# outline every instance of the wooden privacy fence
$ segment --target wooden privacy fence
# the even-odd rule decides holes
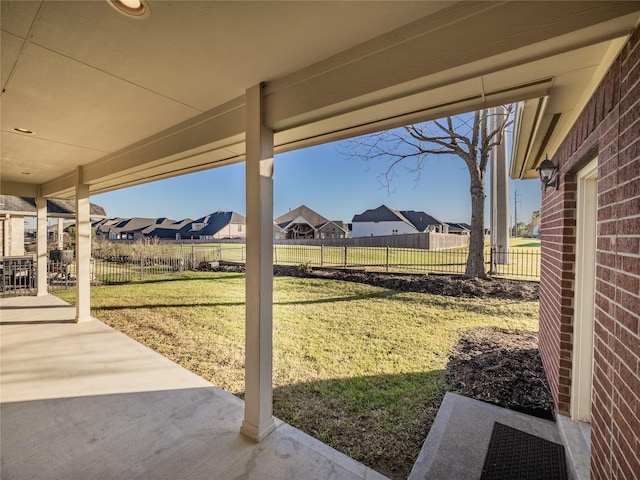
[[[456,249],[435,251],[418,249],[383,247],[320,246],[284,245],[274,245],[274,265],[304,265],[309,267],[359,269],[375,271],[413,273],[464,274],[468,255],[468,249]],[[539,279],[540,271],[540,251],[536,249],[527,250],[514,248],[507,252],[500,251],[486,247],[485,252],[486,269],[491,275],[531,279]],[[237,250],[234,256],[239,256]],[[240,251],[240,257],[245,255]]]

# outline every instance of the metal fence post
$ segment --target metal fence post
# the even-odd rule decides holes
[[[489,253],[490,255],[489,264],[490,262],[489,275],[494,275],[497,273],[496,266],[496,261],[495,246],[491,245],[493,246],[490,246],[490,251]]]
[[[389,272],[389,248],[387,245],[386,250],[386,272]]]
[[[348,248],[346,245],[344,248],[344,268],[347,268],[347,258]]]
[[[322,243],[320,246],[320,267],[323,267],[323,263],[324,249]]]

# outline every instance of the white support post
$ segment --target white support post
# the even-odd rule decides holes
[[[57,248],[61,250],[64,248],[64,219],[62,218],[58,218],[57,223],[57,239],[56,237],[57,244]]]
[[[10,223],[11,223],[10,219],[11,217],[9,213],[6,213],[3,222],[2,256],[10,256],[10,240],[9,242],[10,234]]]
[[[76,173],[76,268],[76,315],[75,322],[91,321],[90,308],[90,276],[91,236],[89,186],[83,183],[83,174],[82,167],[78,167]]]
[[[37,296],[45,296],[48,294],[47,275],[47,225],[47,199],[41,196],[36,196],[37,220],[37,241],[36,245],[37,263]]]
[[[276,428],[272,414],[272,316],[273,280],[273,132],[263,124],[264,115],[263,106],[262,85],[256,85],[246,91],[246,197],[247,221],[246,300],[245,385],[245,415],[240,432],[258,443]]]

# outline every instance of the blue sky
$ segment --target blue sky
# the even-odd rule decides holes
[[[381,185],[378,177],[385,169],[384,163],[351,158],[340,152],[340,141],[287,153],[276,155],[274,171],[274,218],[303,204],[329,219],[350,222],[354,215],[384,204],[394,209],[424,211],[441,220],[452,222],[470,222],[469,174],[463,161],[456,157],[434,157],[429,159],[418,183],[413,172],[406,171],[397,176],[391,185],[391,191]],[[245,215],[245,193],[244,162],[206,171],[92,196],[92,202],[104,207],[109,217],[166,217],[178,220],[188,217],[194,219],[218,210],[230,210]],[[518,189],[518,220],[528,222],[533,211],[541,207],[540,181],[509,181],[509,213],[513,222],[514,190]]]

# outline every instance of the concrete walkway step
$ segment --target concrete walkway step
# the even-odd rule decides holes
[[[528,415],[448,392],[445,396],[437,415],[409,477],[409,480],[479,480],[495,421],[556,443],[562,443],[556,423]]]

